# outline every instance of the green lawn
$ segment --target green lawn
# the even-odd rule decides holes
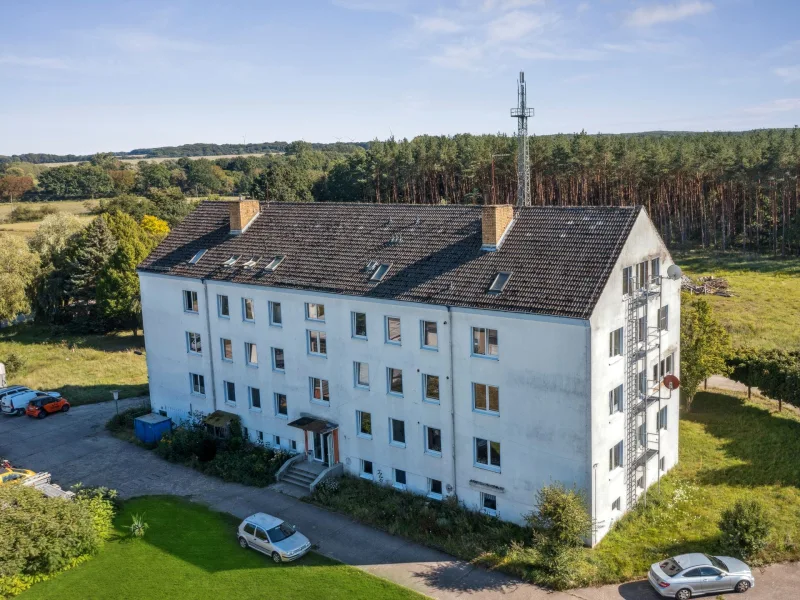
[[[621,581],[645,575],[649,565],[664,556],[693,551],[715,551],[719,533],[717,523],[722,511],[740,498],[754,498],[763,503],[774,524],[769,546],[764,558],[769,561],[800,560],[800,411],[784,409],[782,413],[775,412],[776,403],[756,398],[750,403],[743,397],[701,391],[696,397],[691,413],[682,415],[680,423],[680,462],[662,481],[662,492],[660,496],[651,488],[647,510],[642,506],[624,518],[590,554],[590,560],[597,565],[598,578],[607,581]]]
[[[6,361],[10,354],[16,354],[23,359],[24,365],[19,374],[8,375],[8,383],[28,386],[35,389],[60,391],[74,405],[111,400],[111,390],[119,389],[121,398],[147,394],[147,374],[143,338],[128,334],[108,335],[60,335],[52,336],[46,328],[24,325],[0,330],[0,361]]]
[[[697,251],[675,255],[675,260],[691,278],[703,275],[713,275],[727,278],[735,297],[706,296],[712,305],[716,315],[731,334],[735,345],[750,345],[765,348],[800,349],[800,258],[779,259],[768,256],[751,255],[738,252],[719,253]]]
[[[173,600],[205,599],[236,600],[273,598],[283,600],[306,600],[318,598],[350,600],[357,599],[422,599],[416,593],[353,568],[311,553],[294,563],[275,565],[269,558],[254,551],[241,549],[236,542],[235,529],[238,523],[234,518],[173,497],[146,497],[128,501],[116,522],[121,537],[108,543],[97,557],[50,580],[35,585],[18,597],[24,600],[48,599],[71,600],[146,600],[161,598]],[[131,539],[124,536],[122,527],[130,522],[132,514],[143,514],[150,527],[144,539]]]

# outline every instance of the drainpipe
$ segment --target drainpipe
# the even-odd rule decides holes
[[[215,377],[215,370],[213,358],[213,343],[211,343],[210,316],[210,311],[208,293],[207,284],[205,279],[201,279],[204,291],[204,297],[206,312],[207,338],[207,345],[209,354],[211,387],[211,395],[213,408],[213,412],[217,410]]]
[[[457,498],[457,480],[456,457],[456,419],[455,414],[454,373],[453,335],[453,315],[451,306],[446,306],[448,313],[448,319],[450,366],[450,388],[451,410],[452,438],[453,487],[454,493]]]

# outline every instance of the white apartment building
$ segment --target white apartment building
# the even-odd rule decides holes
[[[309,462],[439,499],[454,494],[468,506],[519,524],[533,508],[538,488],[557,481],[584,490],[597,525],[593,543],[678,459],[678,395],[661,383],[667,374],[679,375],[680,282],[666,276],[673,261],[645,211],[639,207],[536,207],[262,203],[248,201],[202,203],[139,267],[152,407],[180,421],[191,411],[239,416],[251,440],[298,452]]]

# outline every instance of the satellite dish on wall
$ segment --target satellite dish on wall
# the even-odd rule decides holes
[[[665,387],[671,390],[678,389],[680,385],[680,381],[678,377],[672,374],[667,374],[663,379],[663,383]]]
[[[681,279],[682,275],[682,270],[677,264],[673,264],[668,267],[667,271],[667,275],[669,279],[673,280],[677,280]]]

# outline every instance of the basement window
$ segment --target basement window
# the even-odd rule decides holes
[[[286,256],[284,255],[279,255],[274,257],[272,261],[267,265],[266,264],[265,270],[270,271],[275,271],[280,264],[285,260]]]
[[[207,249],[201,249],[189,260],[189,264],[194,264],[198,263],[200,259],[204,256],[207,251]]]
[[[228,267],[234,266],[238,261],[241,257],[240,255],[236,255],[232,256],[227,260],[223,263],[223,266]]]
[[[256,266],[261,259],[261,258],[262,257],[258,256],[257,257],[253,257],[251,258],[243,264],[244,269],[245,268],[252,268]]]
[[[378,282],[382,281],[387,273],[391,267],[391,264],[383,263],[378,266],[373,274],[371,278],[372,281],[378,281]]]
[[[499,272],[495,278],[489,289],[489,293],[495,293],[499,294],[503,291],[512,274],[504,272]]]

